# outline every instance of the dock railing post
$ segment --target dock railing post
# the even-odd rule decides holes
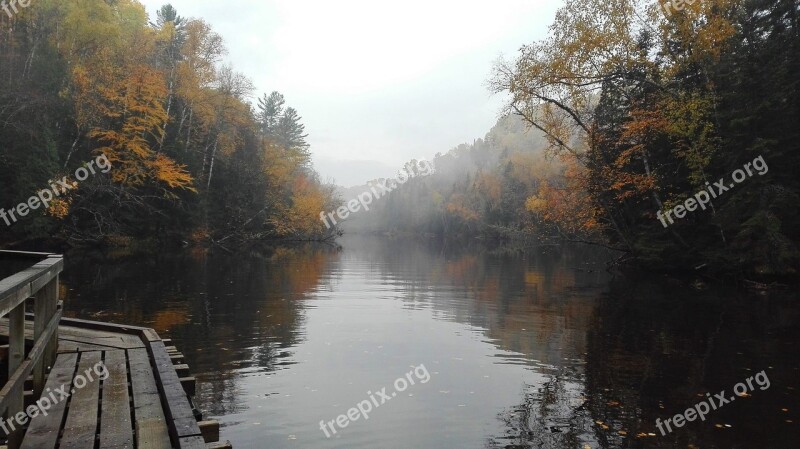
[[[28,376],[34,375],[34,389],[38,397],[43,389],[48,368],[53,365],[57,351],[58,326],[61,314],[58,304],[59,282],[59,274],[63,269],[63,256],[40,253],[29,253],[0,250],[0,256],[33,260],[39,260],[35,264],[6,278],[0,280],[0,318],[9,317],[8,379],[0,388],[0,416],[5,416],[5,420],[0,422],[2,429],[7,435],[7,448],[18,449],[21,445],[24,434],[23,424],[29,420],[24,411],[25,382]],[[30,300],[34,301],[33,343],[27,354],[25,333],[26,315],[26,304]]]
[[[34,309],[34,341],[38,341],[45,331],[47,326],[57,309],[59,282],[59,277],[57,276],[44,287],[36,293]],[[40,362],[35,365],[34,372],[34,397],[40,397],[44,387],[48,370],[54,363],[57,350],[57,329],[47,344],[44,354]]]
[[[10,312],[9,317],[9,348],[8,375],[10,379],[22,363],[25,357],[25,301],[23,301]],[[9,398],[7,416],[7,422],[11,424],[13,416],[23,411],[24,405],[24,383],[11,391]],[[9,449],[17,449],[20,447],[23,433],[22,425],[16,426],[9,426],[8,445]]]

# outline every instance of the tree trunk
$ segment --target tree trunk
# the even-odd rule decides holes
[[[216,139],[212,150],[210,162],[207,183],[207,191],[210,190],[210,186],[212,179],[216,153],[218,144],[218,139]]]

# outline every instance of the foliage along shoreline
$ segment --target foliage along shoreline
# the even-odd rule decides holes
[[[523,47],[516,60],[496,65],[490,88],[512,95],[507,112],[484,138],[435,156],[436,175],[412,181],[342,227],[347,232],[378,232],[484,238],[502,241],[590,241],[626,251],[630,262],[652,271],[706,271],[770,277],[796,276],[800,265],[800,183],[793,170],[800,165],[800,48],[799,5],[793,0],[704,0],[666,17],[656,1],[565,0],[546,39]],[[334,240],[341,230],[326,230],[319,211],[335,210],[341,203],[335,188],[323,184],[311,166],[306,132],[298,114],[277,91],[250,104],[254,91],[251,81],[220,63],[225,52],[222,40],[203,20],[182,18],[171,6],[162,7],[154,23],[149,23],[144,8],[136,0],[64,2],[41,0],[11,19],[0,17],[0,76],[10,81],[0,86],[0,184],[0,206],[14,204],[103,152],[115,167],[107,176],[94,176],[27,223],[0,229],[0,242],[62,240],[72,245],[102,244],[120,246],[144,242],[235,247],[251,241]],[[673,208],[710,181],[729,173],[761,155],[773,170],[714,201],[712,210],[694,214],[664,229],[656,212]]]
[[[568,212],[557,217],[549,212],[559,205],[558,196],[538,195],[531,209],[553,225],[582,227],[601,233],[610,243],[624,247],[643,266],[693,269],[701,266],[713,271],[772,276],[797,276],[800,260],[800,216],[796,211],[800,190],[796,169],[800,160],[800,26],[800,4],[792,0],[703,0],[665,17],[658,1],[623,0],[611,3],[594,0],[567,0],[556,16],[547,39],[524,47],[516,61],[498,64],[492,82],[495,91],[513,95],[508,108],[548,138],[548,150],[575,169],[563,178],[568,191],[582,193],[573,204],[559,204]],[[714,199],[710,210],[692,214],[667,227],[658,220],[659,211],[672,210],[722,176],[726,177],[757,157],[767,161],[772,171]]]
[[[703,0],[666,18],[657,1],[567,0],[558,13],[547,38],[523,47],[516,60],[497,63],[490,85],[495,92],[511,94],[506,116],[483,138],[434,158],[437,174],[395,193],[378,210],[377,216],[365,218],[349,227],[359,231],[421,232],[434,234],[510,238],[515,235],[596,242],[627,251],[630,262],[653,271],[728,273],[763,278],[797,277],[800,261],[800,181],[795,172],[800,163],[800,4],[792,0]],[[664,228],[657,213],[671,211],[721,176],[726,178],[758,157],[769,165],[769,174],[757,176],[713,200],[708,210],[694,212]]]
[[[0,15],[0,76],[7,81],[0,85],[0,188],[0,207],[15,204],[103,153],[114,167],[108,174],[91,177],[53,201],[44,213],[32,214],[12,226],[0,226],[0,242],[64,241],[72,246],[97,245],[126,246],[138,241],[231,245],[254,240],[329,240],[337,235],[320,225],[318,211],[338,206],[332,187],[323,184],[313,169],[305,129],[298,112],[276,91],[251,104],[255,89],[250,80],[221,63],[226,51],[221,37],[203,20],[183,18],[169,5],[160,8],[154,23],[149,22],[144,7],[136,0],[84,0],[72,2],[40,0],[11,18]]]

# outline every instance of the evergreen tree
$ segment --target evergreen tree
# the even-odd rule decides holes
[[[306,141],[307,134],[305,134],[305,127],[301,122],[301,118],[294,108],[288,107],[284,115],[279,120],[276,132],[276,139],[280,146],[286,150],[306,150],[309,146]]]
[[[285,99],[283,95],[276,91],[267,96],[266,93],[258,102],[258,118],[263,136],[274,138],[277,134],[279,123],[284,112]]]

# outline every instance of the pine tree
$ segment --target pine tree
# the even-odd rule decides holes
[[[285,99],[283,95],[276,91],[267,96],[265,93],[263,98],[259,99],[258,106],[259,111],[258,116],[262,134],[266,137],[275,137],[277,132],[278,126],[282,116],[285,103]]]
[[[289,107],[279,121],[276,132],[277,141],[285,150],[298,149],[307,149],[309,146],[306,141],[305,126],[300,122],[302,118],[298,114],[294,108]]]

